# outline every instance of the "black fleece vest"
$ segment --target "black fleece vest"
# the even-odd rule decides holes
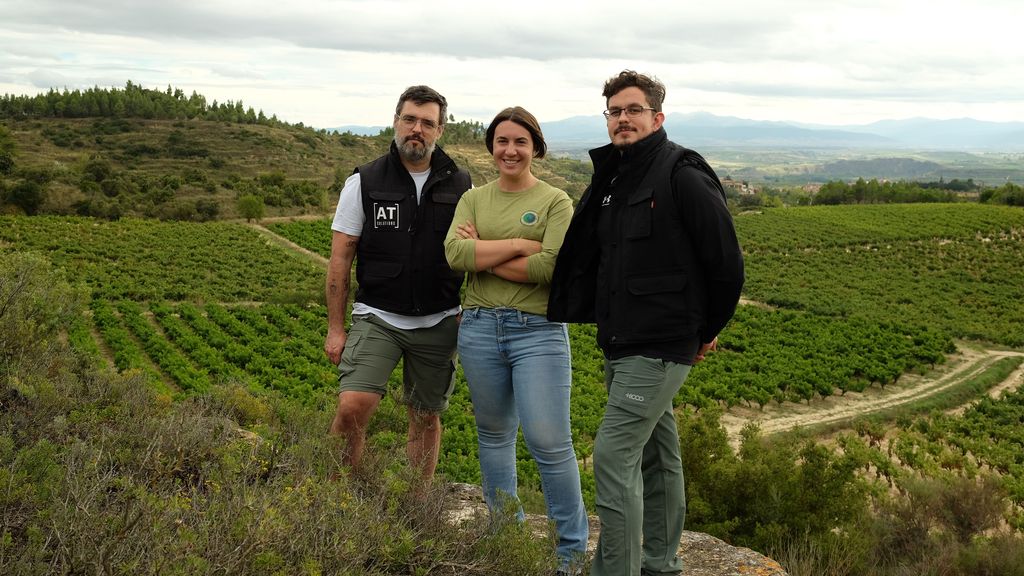
[[[435,149],[431,163],[431,173],[423,188],[421,201],[417,204],[415,184],[392,144],[390,153],[356,169],[360,175],[361,193],[365,220],[356,253],[357,301],[393,313],[414,316],[430,315],[459,305],[459,292],[465,274],[451,270],[445,257],[443,243],[460,197],[471,185],[469,174],[459,170],[453,161],[439,148]]]

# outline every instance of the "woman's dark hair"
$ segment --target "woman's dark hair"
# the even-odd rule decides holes
[[[493,142],[495,130],[500,123],[506,121],[511,121],[525,128],[530,133],[533,144],[533,158],[543,158],[546,153],[546,144],[538,121],[530,112],[519,106],[507,108],[498,113],[491,122],[486,131],[486,146],[488,151],[493,154],[494,149]]]

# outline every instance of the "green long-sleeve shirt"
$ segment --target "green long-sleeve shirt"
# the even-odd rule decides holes
[[[572,216],[572,201],[565,192],[542,181],[525,190],[514,192],[502,192],[495,181],[467,191],[459,202],[445,241],[446,258],[453,269],[469,272],[463,307],[512,308],[535,314],[546,314],[549,286],[557,255]],[[527,273],[530,283],[512,282],[476,268],[475,239],[459,239],[456,233],[457,226],[468,221],[472,222],[481,240],[498,240],[512,238],[521,238],[540,241],[543,247],[541,252],[527,258]]]

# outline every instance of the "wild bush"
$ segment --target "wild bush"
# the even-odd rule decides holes
[[[0,253],[0,378],[14,378],[22,374],[26,368],[38,366],[55,353],[60,343],[57,337],[58,329],[71,324],[84,306],[85,292],[81,289],[70,285],[64,278],[62,273],[54,268],[46,258],[36,253]]]
[[[307,407],[269,393],[256,396],[239,385],[227,385],[177,401],[152,389],[138,370],[115,374],[79,361],[60,337],[61,317],[77,309],[63,304],[69,290],[38,256],[4,255],[1,261],[0,305],[5,364],[0,390],[0,574],[226,574],[451,575],[546,575],[554,571],[553,542],[535,537],[517,525],[491,527],[484,517],[454,524],[446,519],[447,489],[442,482],[417,490],[419,474],[402,460],[403,450],[377,455],[363,480],[347,477],[340,465],[341,441],[325,435],[330,414],[323,406]],[[6,352],[38,348],[40,342],[52,343],[39,362],[26,362],[31,355]]]

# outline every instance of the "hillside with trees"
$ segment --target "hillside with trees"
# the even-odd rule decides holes
[[[163,91],[146,89],[130,82],[123,89],[53,90],[33,97],[5,95],[0,99],[0,213],[73,215],[115,219],[128,216],[192,221],[326,213],[334,206],[341,185],[355,167],[384,153],[395,135],[390,127],[373,137],[331,132],[283,122],[244,105],[241,100],[220,103],[170,87]],[[482,140],[485,127],[477,122],[449,118],[440,144],[481,184],[497,175]],[[589,164],[563,158],[550,158],[538,163],[538,174],[578,197],[589,180]]]

